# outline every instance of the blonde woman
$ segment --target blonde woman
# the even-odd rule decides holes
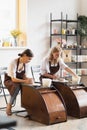
[[[57,79],[61,77],[61,69],[64,70],[65,70],[69,73],[76,78],[78,78],[78,76],[64,63],[61,57],[61,55],[62,49],[58,46],[54,46],[56,47],[51,48],[49,55],[45,57],[42,61],[41,68],[41,78],[45,77],[43,78]]]

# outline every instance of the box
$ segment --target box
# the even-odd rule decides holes
[[[63,50],[62,57],[65,63],[66,62],[71,62],[71,50]]]

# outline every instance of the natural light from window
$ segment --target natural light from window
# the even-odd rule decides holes
[[[0,45],[1,47],[2,42],[6,40],[12,40],[10,38],[11,36],[10,31],[16,28],[16,21],[17,23],[16,16],[16,0],[0,0]]]

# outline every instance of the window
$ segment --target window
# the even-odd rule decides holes
[[[0,0],[0,44],[1,48],[3,46],[5,47],[10,46],[26,46],[26,32],[27,26],[26,28],[26,23],[27,15],[26,17],[27,9],[27,0]],[[15,45],[15,41],[11,34],[11,31],[15,29],[21,32],[22,32],[20,36],[16,38],[18,39],[16,39],[17,41],[16,43],[18,44]]]
[[[10,35],[10,31],[16,28],[16,20],[17,22],[16,15],[16,0],[0,0],[0,41],[3,42],[3,40],[7,40],[8,39]]]

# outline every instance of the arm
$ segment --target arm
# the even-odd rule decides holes
[[[75,73],[68,67],[66,67],[65,70],[76,78],[78,78],[78,75],[75,74],[77,73]]]
[[[11,78],[13,82],[24,83],[31,83],[29,84],[33,83],[33,82],[32,78],[27,78],[25,74],[24,79],[22,79],[16,78],[16,73],[15,75],[16,70],[16,66],[17,62],[16,64],[17,60],[13,60],[10,64],[8,68],[8,74]]]
[[[31,78],[24,79],[20,79],[12,77],[13,78],[11,78],[13,82],[22,83],[27,83],[32,84],[33,83],[33,79]]]
[[[60,65],[62,69],[64,69],[69,73],[76,78],[78,78],[78,76],[74,71],[73,73],[72,69],[67,66],[61,58],[60,61]]]
[[[33,78],[26,77],[26,74],[25,76],[24,74],[23,79],[21,79],[14,77],[11,78],[13,82],[24,83],[33,84],[34,83]]]
[[[58,77],[56,75],[48,74],[49,73],[44,73],[43,76],[53,79],[57,79]]]

